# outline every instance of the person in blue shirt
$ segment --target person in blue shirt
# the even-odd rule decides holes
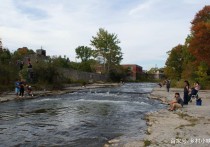
[[[19,96],[20,90],[20,81],[18,80],[16,80],[15,85],[15,95],[18,96]]]

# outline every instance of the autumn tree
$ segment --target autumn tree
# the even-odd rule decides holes
[[[210,6],[206,6],[196,14],[195,17],[192,22],[191,32],[191,36],[192,36],[189,42],[189,50],[196,59],[197,66],[200,62],[204,62],[205,63],[210,67],[210,29]]]
[[[182,80],[196,81],[196,80],[202,83],[206,88],[210,86],[210,82],[208,82],[210,79],[210,25],[210,6],[206,6],[196,14],[192,22],[190,23],[192,24],[191,29],[191,33],[187,37],[184,45],[179,45],[174,48],[169,52],[169,56],[166,62],[165,73],[168,76],[174,79],[178,79],[181,77]]]
[[[94,54],[95,52],[95,57],[100,56],[102,56],[104,59],[104,70],[108,69],[107,70],[108,72],[115,66],[120,64],[120,63],[123,58],[122,57],[121,47],[119,45],[120,41],[115,33],[109,33],[107,30],[100,28],[96,35],[92,37],[91,44],[95,49]]]
[[[14,52],[14,55],[22,56],[30,54],[35,54],[35,52],[33,50],[29,49],[26,47],[21,47],[23,48],[18,48],[17,51]]]

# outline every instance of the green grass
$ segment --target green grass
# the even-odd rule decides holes
[[[192,127],[196,125],[195,123],[190,123],[192,124],[181,125],[175,128],[176,129],[183,129],[184,127],[188,127],[188,126]]]
[[[150,145],[151,145],[151,141],[149,140],[144,140],[144,146],[146,147]]]

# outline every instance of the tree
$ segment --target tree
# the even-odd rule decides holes
[[[94,36],[92,37],[91,44],[95,49],[94,54],[95,52],[95,57],[100,56],[102,56],[104,59],[104,70],[106,70],[106,64],[107,66],[108,73],[114,66],[121,64],[120,63],[123,58],[122,59],[122,54],[121,49],[119,45],[120,42],[117,35],[113,33],[108,33],[108,31],[104,29],[100,28],[98,33]]]
[[[191,34],[187,36],[186,40],[184,45],[179,45],[174,48],[169,52],[169,56],[166,62],[166,67],[164,71],[166,75],[172,79],[180,79],[184,80],[188,79],[188,80],[193,82],[197,80],[202,83],[202,86],[206,87],[210,86],[209,78],[210,79],[210,43],[209,45],[210,39],[210,6],[206,6],[196,14],[192,22],[190,23],[192,24],[191,29]]]
[[[14,52],[14,55],[22,56],[31,54],[35,54],[35,52],[33,50],[29,49],[26,47],[21,47],[23,48],[18,48],[17,51]]]
[[[191,38],[191,36],[188,36],[185,42],[185,44],[182,49],[183,64],[182,65],[182,71],[181,75],[182,79],[186,79],[190,80],[191,78],[193,81],[194,77],[194,72],[196,69],[195,62],[195,58],[191,53],[188,48],[189,42]]]
[[[148,71],[146,72],[149,74],[155,74],[159,69],[157,67],[153,67],[155,68],[152,68]]]
[[[181,79],[182,67],[184,59],[183,56],[183,47],[185,46],[181,45],[178,45],[175,47],[170,51],[168,53],[169,56],[166,62],[165,74],[170,78],[173,79]]]
[[[86,46],[79,46],[75,49],[77,56],[77,58],[80,58],[82,62],[85,62],[89,60],[92,55],[93,57],[93,52],[91,48]]]
[[[199,78],[196,80],[200,81],[204,81],[208,79],[207,70],[208,72],[208,66],[205,64],[207,63],[201,62],[199,66],[198,65],[198,70],[196,71],[196,75],[197,74]],[[200,79],[202,80],[199,80]]]
[[[197,66],[198,66],[200,62],[205,62],[210,68],[210,57],[209,59],[210,53],[210,15],[210,6],[205,6],[203,9],[198,12],[192,22],[191,32],[191,36],[192,36],[189,42],[189,50],[196,59]]]
[[[11,61],[11,54],[9,50],[7,49],[3,49],[1,50],[0,51],[0,63],[5,64],[9,64]]]
[[[56,57],[51,58],[51,62],[53,62],[53,63],[56,67],[69,68],[69,64],[68,59],[64,58],[66,57],[63,58],[60,56]]]

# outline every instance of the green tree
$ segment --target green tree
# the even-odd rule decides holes
[[[166,67],[164,71],[167,77],[171,78],[172,79],[179,79],[177,80],[181,79],[182,67],[184,59],[183,56],[183,47],[185,46],[181,45],[178,45],[175,47],[170,51],[168,53],[169,56],[165,64],[166,64]]]
[[[155,68],[151,68],[147,73],[149,74],[153,74],[156,73],[159,69],[157,67],[153,67]]]
[[[11,61],[11,54],[9,50],[8,49],[4,49],[0,51],[0,63],[5,64],[9,64]]]
[[[96,35],[92,37],[91,44],[94,48],[95,46],[95,52],[94,50],[95,57],[100,56],[102,56],[104,59],[104,70],[108,70],[108,72],[115,66],[119,65],[122,59],[123,59],[122,56],[123,55],[121,51],[121,49],[119,45],[120,42],[117,35],[113,33],[108,33],[108,31],[104,29],[100,28]]]
[[[86,46],[78,46],[75,50],[76,52],[77,57],[76,55],[76,57],[81,59],[82,62],[84,62],[88,61],[91,57],[92,55],[93,57],[93,52],[91,48]]]
[[[10,49],[6,49],[2,48],[4,49],[0,50],[0,83],[1,83],[0,87],[0,91],[8,90],[9,87],[10,89],[13,85],[13,80],[14,82],[17,77],[18,79],[18,71],[16,67],[16,65],[12,60],[12,55],[9,50]]]
[[[64,58],[66,57],[62,58],[61,56],[57,57],[53,57],[51,60],[52,63],[53,61],[53,63],[56,67],[69,68],[70,64],[69,66],[69,62],[68,58]]]
[[[191,80],[189,79],[193,80],[194,78],[195,65],[194,64],[195,58],[188,49],[188,45],[189,45],[188,41],[189,41],[191,37],[189,35],[186,40],[185,44],[182,49],[183,64],[182,65],[182,71],[181,75],[182,79],[186,79]]]
[[[42,84],[43,83],[48,84],[52,84],[57,82],[60,76],[58,69],[59,71],[59,69],[56,65],[55,63],[45,62],[46,61],[42,61],[38,62],[39,63],[33,65],[33,70],[36,76],[37,83],[38,82]]]
[[[197,69],[196,73],[198,77],[196,80],[198,81],[202,81],[203,82],[208,80],[209,78],[208,73],[207,75],[208,70],[208,66],[205,62],[201,62],[199,66],[198,67],[198,71]]]

